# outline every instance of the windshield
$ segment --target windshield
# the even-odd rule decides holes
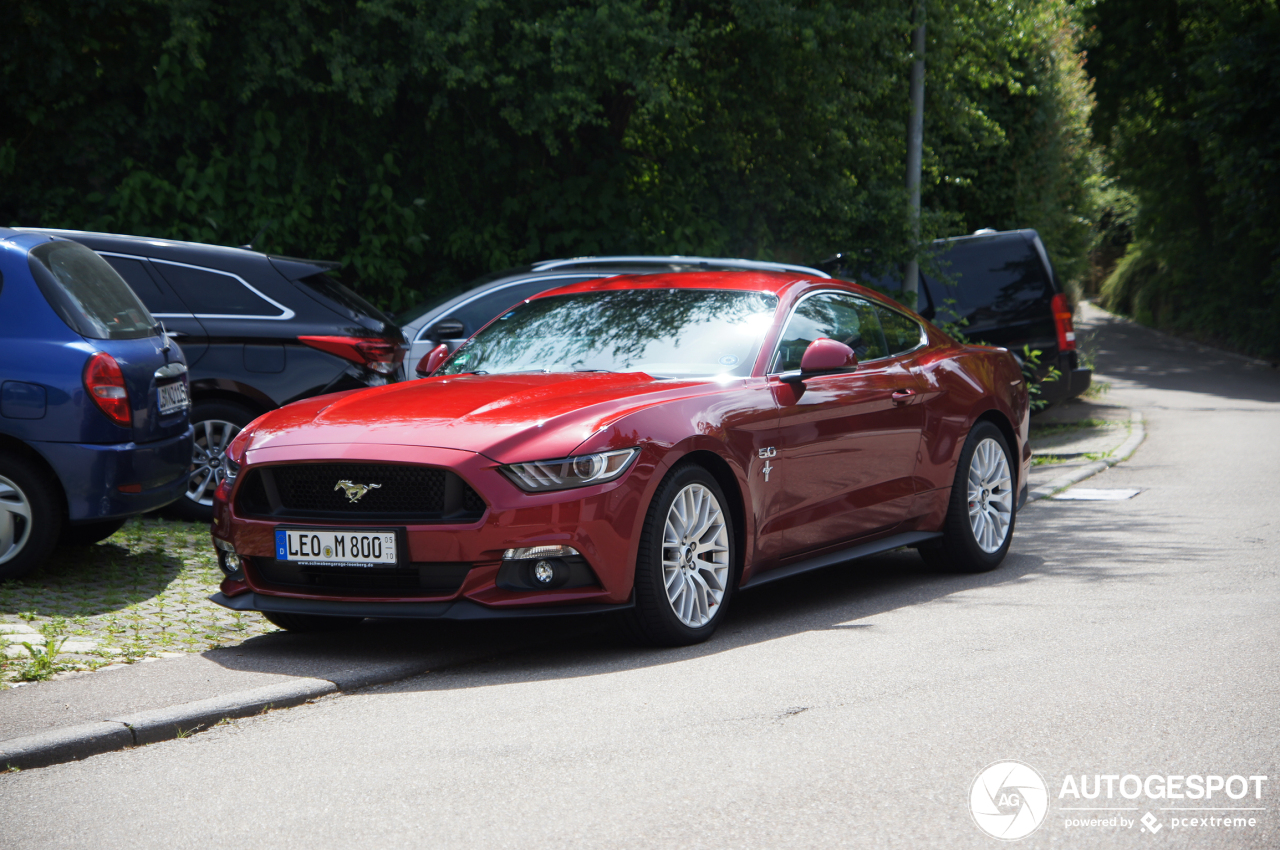
[[[46,299],[67,325],[82,336],[93,339],[139,339],[157,334],[156,323],[147,309],[123,279],[105,260],[83,245],[68,241],[52,241],[34,247],[30,252],[29,266],[35,279]]]
[[[642,372],[658,377],[744,376],[750,373],[765,332],[771,324],[778,301],[775,295],[755,292],[681,289],[637,289],[572,294],[536,299],[519,306],[498,319],[458,349],[436,374],[593,371]]]

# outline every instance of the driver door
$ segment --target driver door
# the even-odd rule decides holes
[[[856,372],[816,376],[799,383],[784,383],[773,376],[779,417],[777,456],[780,520],[786,529],[786,549],[793,557],[890,531],[910,515],[915,493],[913,476],[923,423],[919,379],[897,358],[890,358],[875,306],[847,292],[818,292],[798,303],[780,340],[770,373],[797,369],[804,350],[812,340],[825,336],[851,346],[860,360]]]

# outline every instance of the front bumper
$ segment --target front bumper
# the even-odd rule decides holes
[[[655,461],[646,451],[618,481],[579,489],[532,494],[518,490],[493,461],[472,452],[428,447],[360,445],[359,460],[365,463],[414,464],[450,470],[470,485],[488,506],[481,517],[465,522],[408,523],[380,521],[374,516],[313,522],[240,515],[236,495],[221,489],[215,496],[212,533],[229,556],[239,558],[239,570],[224,581],[214,602],[237,609],[326,614],[338,616],[476,619],[476,611],[490,611],[494,617],[586,613],[624,608],[631,599],[638,534]],[[357,569],[340,576],[291,576],[276,562],[275,533],[278,526],[327,528],[402,527],[403,554],[392,575],[369,573],[369,584]],[[505,550],[542,545],[561,545],[575,548],[596,580],[544,589],[522,589],[501,578]],[[313,446],[256,450],[238,480],[244,483],[252,466],[350,460],[349,448]],[[458,577],[446,590],[437,580],[445,573]],[[420,570],[420,578],[397,583]]]
[[[1060,353],[1056,365],[1061,375],[1057,380],[1039,382],[1039,394],[1033,400],[1042,400],[1052,403],[1058,403],[1080,396],[1091,386],[1092,370],[1080,366],[1077,351]]]
[[[90,444],[35,442],[31,444],[48,462],[58,477],[67,498],[68,519],[72,522],[109,519],[135,515],[163,507],[182,497],[186,491],[192,455],[193,428],[189,426],[183,433],[173,437],[146,443]],[[123,492],[120,487],[139,487],[137,492]]]

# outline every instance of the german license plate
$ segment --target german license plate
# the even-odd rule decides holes
[[[397,564],[397,534],[393,531],[381,530],[276,529],[276,559],[320,565],[357,566],[392,565]]]
[[[182,380],[158,386],[159,402],[159,412],[163,415],[175,412],[185,408],[189,405],[189,400],[186,383]]]

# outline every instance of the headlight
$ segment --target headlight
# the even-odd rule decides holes
[[[224,460],[223,467],[225,480],[229,483],[233,483],[239,474],[240,468],[240,464],[232,460],[228,457],[224,456]]]
[[[507,465],[499,468],[518,486],[528,492],[541,492],[567,489],[603,483],[616,479],[624,473],[639,452],[638,448],[627,449],[553,460],[527,462]]]

